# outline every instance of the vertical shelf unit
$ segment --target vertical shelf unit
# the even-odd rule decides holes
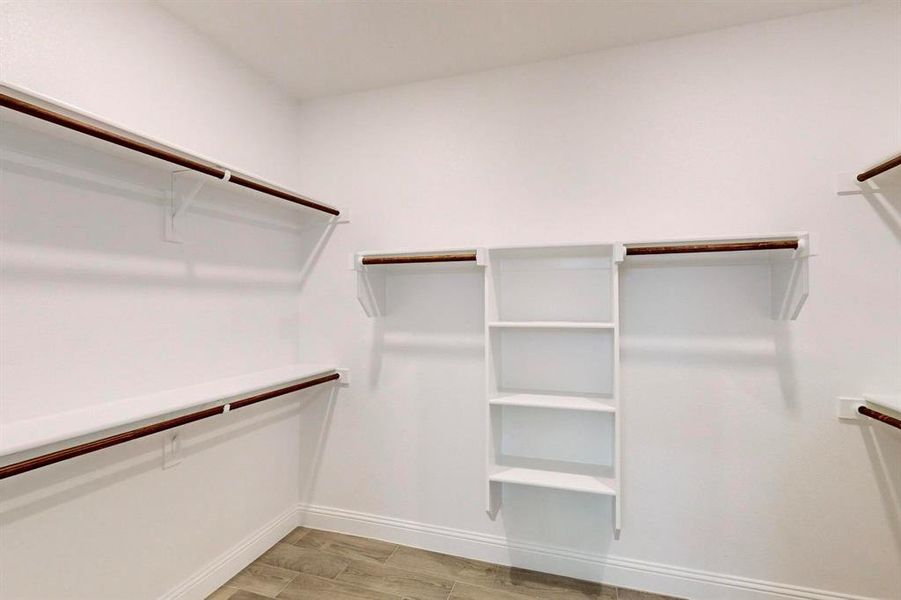
[[[488,248],[485,275],[485,326],[487,461],[486,510],[493,519],[502,505],[503,484],[539,487],[613,497],[615,530],[621,530],[620,445],[618,267],[623,258],[623,247],[615,244]]]

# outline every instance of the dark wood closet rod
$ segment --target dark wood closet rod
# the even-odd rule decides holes
[[[140,153],[160,159],[194,171],[266,194],[336,216],[340,214],[338,210],[297,195],[228,171],[223,168],[194,159],[100,127],[22,100],[4,93],[0,93],[0,105],[10,109]]]
[[[267,400],[293,392],[336,380],[341,376],[337,372],[332,374],[305,381],[221,405],[201,410],[85,443],[63,449],[4,466],[0,468],[0,480],[56,463],[117,445],[197,421],[249,406]]]
[[[746,251],[785,249],[798,249],[798,239],[785,239],[783,240],[772,240],[748,242],[706,243],[644,246],[627,246],[626,255],[646,255],[692,253],[719,252]]]
[[[858,413],[879,421],[895,428],[901,429],[901,419],[896,418],[874,410],[864,406],[858,406]]]
[[[368,265],[404,264],[415,263],[454,262],[477,261],[476,252],[439,254],[405,255],[388,255],[366,256],[362,257],[362,265]]]
[[[864,172],[859,174],[856,178],[858,182],[863,182],[871,178],[896,167],[901,166],[901,155],[899,155],[882,163]]]

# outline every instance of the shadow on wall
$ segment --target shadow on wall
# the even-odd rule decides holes
[[[297,362],[297,298],[336,225],[331,220],[306,208],[213,181],[183,217],[182,244],[164,242],[163,216],[167,208],[172,166],[107,146],[86,144],[71,135],[5,121],[0,159],[3,312],[1,420],[7,423]],[[161,470],[162,433],[0,481],[0,529],[3,533],[3,558],[9,568],[3,589],[35,589],[26,571],[15,565],[33,565],[37,544],[51,546],[60,560],[74,566],[87,557],[108,569],[128,547],[166,556],[181,536],[225,541],[263,524],[254,522],[297,502],[297,449],[315,452],[307,440],[297,441],[297,415],[303,415],[305,431],[318,446],[322,443],[336,388],[331,386],[302,391],[180,428],[183,462],[172,469]],[[8,463],[48,451],[44,449],[3,458]],[[104,544],[106,534],[120,536],[119,544]],[[166,561],[147,561],[144,574]],[[71,532],[88,531],[87,539]]]
[[[506,538],[511,544],[509,551],[511,564],[518,567],[547,572],[546,556],[536,561],[535,554],[516,546],[535,544],[545,549],[549,546],[594,555],[608,555],[614,542],[614,525],[613,501],[611,497],[513,485],[506,485],[503,491],[503,503],[497,519],[502,522]],[[603,567],[599,566],[600,571],[595,574],[599,580],[603,579]]]
[[[329,386],[328,399],[314,402],[306,402],[301,405],[298,435],[300,442],[300,472],[298,497],[301,505],[309,505],[315,493],[325,449],[327,444],[336,402],[340,390],[340,385]]]
[[[622,356],[624,362],[699,370],[725,370],[724,378],[731,379],[729,369],[745,373],[755,371],[765,376],[778,378],[780,404],[794,410],[796,402],[796,380],[791,343],[791,323],[771,319],[770,270],[768,265],[673,267],[623,269],[622,319],[623,323]],[[680,374],[675,370],[670,376],[678,378]]]
[[[386,283],[386,315],[373,319],[374,335],[370,358],[370,385],[378,385],[382,372],[385,356],[435,358],[453,358],[459,360],[482,359],[484,350],[483,313],[483,272],[478,268],[442,270],[432,273],[420,271],[415,266],[408,272],[389,273]]]
[[[195,175],[208,183],[182,220],[184,244],[164,243],[163,215],[169,205],[172,165],[116,150],[91,147],[13,123],[5,123],[1,157],[4,197],[4,275],[23,279],[70,278],[85,283],[240,288],[245,286],[299,289],[335,227],[325,214],[253,192],[241,191],[210,178]],[[260,248],[260,229],[274,234]]]
[[[869,459],[869,464],[874,473],[876,483],[883,502],[885,517],[893,536],[896,547],[901,553],[901,433],[897,430],[881,424],[862,419],[861,432]]]
[[[386,277],[385,315],[372,320],[374,333],[369,355],[368,390],[358,392],[354,418],[366,423],[365,445],[345,446],[357,468],[364,464],[379,485],[349,492],[355,494],[355,500],[370,507],[382,507],[415,521],[475,529],[484,516],[485,459],[482,433],[484,429],[484,320],[483,271],[475,266],[428,269],[413,267],[407,270],[399,266]]]
[[[727,266],[679,266],[623,268],[621,276],[621,337],[623,445],[623,533],[618,543],[628,548],[631,536],[656,541],[653,551],[644,553],[649,560],[673,564],[688,564],[692,557],[709,556],[709,540],[724,539],[727,531],[758,531],[772,508],[768,481],[781,479],[779,448],[789,440],[801,417],[789,323],[771,320],[770,270],[768,265]],[[720,567],[710,562],[710,570]]]
[[[896,168],[877,176],[871,180],[874,185],[878,185],[879,192],[864,191],[863,196],[872,207],[882,221],[894,236],[897,242],[901,245],[901,168]],[[869,181],[862,186],[868,186]],[[852,199],[856,196],[851,195]]]
[[[9,422],[296,362],[297,298],[337,225],[322,213],[212,180],[183,217],[182,243],[165,242],[163,220],[169,205],[172,165],[99,143],[83,143],[86,138],[55,128],[35,128],[4,120],[0,170],[2,177],[2,237],[4,396],[0,418]]]
[[[193,486],[183,485],[185,474],[190,471],[189,478],[196,482],[204,479],[203,462],[207,460],[217,463],[218,476],[234,481],[233,491],[240,490],[244,466],[231,459],[225,460],[231,453],[225,444],[261,431],[272,425],[302,415],[306,434],[317,428],[323,433],[313,437],[317,446],[323,442],[329,414],[337,392],[337,385],[326,388],[300,391],[257,405],[180,427],[176,430],[187,442],[182,447],[182,464],[163,471],[161,455],[163,433],[154,435],[9,478],[0,482],[0,528],[51,510],[55,507],[91,495],[129,480],[151,478],[161,487],[171,486],[173,490],[189,491]],[[13,462],[44,453],[47,448],[11,456]],[[130,425],[103,433],[111,434],[134,427]],[[59,447],[67,446],[71,442],[64,442]]]

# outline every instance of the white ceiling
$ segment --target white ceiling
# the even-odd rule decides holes
[[[220,0],[158,0],[161,5],[299,99],[352,92],[530,62],[832,8],[854,2],[842,0],[507,0],[310,1]]]

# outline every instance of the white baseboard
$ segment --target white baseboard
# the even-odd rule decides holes
[[[623,587],[655,592],[695,600],[879,600],[873,598],[679,567],[614,556],[584,553],[563,548],[509,540],[505,537],[323,506],[300,505],[287,510],[210,563],[194,575],[162,596],[160,600],[200,600],[213,592],[298,525],[384,540],[390,542],[473,559],[553,573]]]
[[[299,518],[298,523],[309,527],[384,540],[390,542],[473,559],[553,573],[617,586],[654,592],[695,600],[767,600],[778,599],[830,600],[874,600],[878,599],[703,571],[607,555],[590,554],[557,547],[518,542],[502,537],[370,514],[316,505],[300,505],[297,511]]]
[[[299,508],[295,506],[287,510],[221,555],[191,577],[160,598],[160,600],[202,600],[225,583],[264,552],[275,544],[298,525],[298,512]]]

